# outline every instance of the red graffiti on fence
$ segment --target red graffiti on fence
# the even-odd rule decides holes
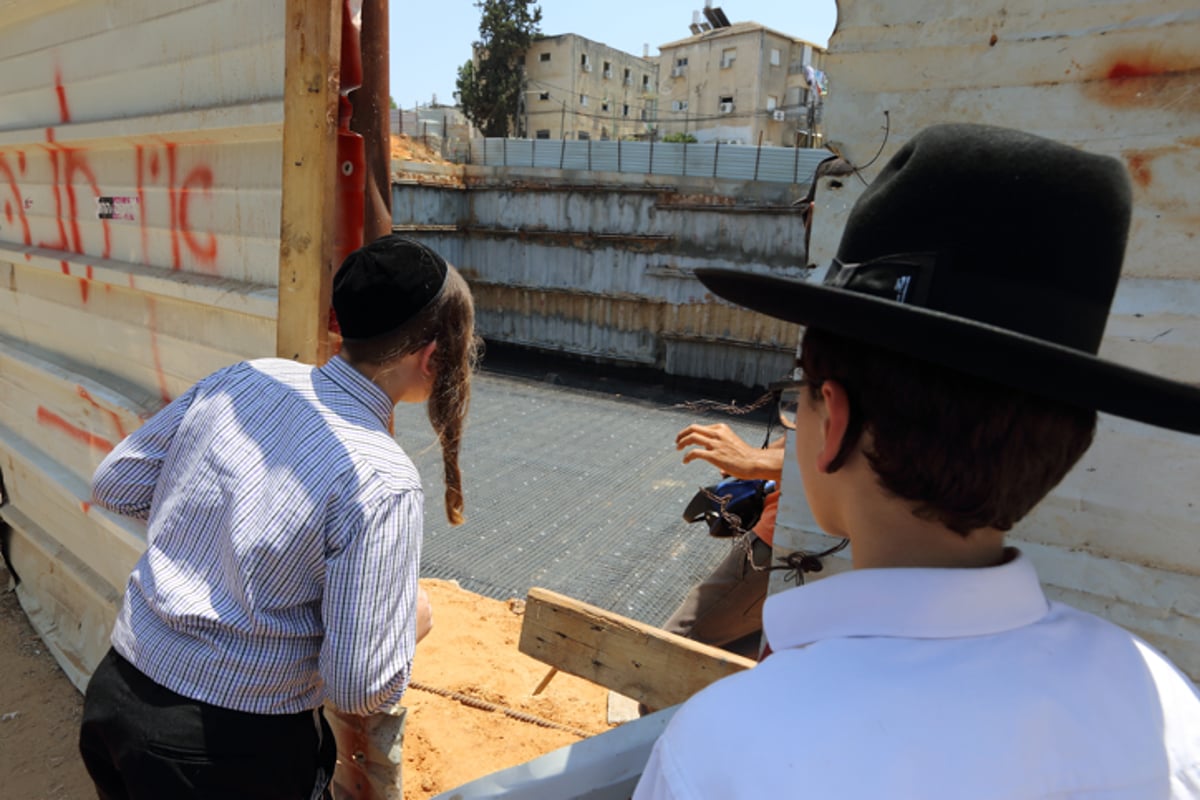
[[[77,255],[88,253],[107,259],[113,255],[114,220],[133,220],[134,216],[114,216],[112,199],[104,189],[85,148],[70,146],[59,141],[54,127],[45,128],[45,143],[40,146],[50,170],[50,191],[53,202],[53,222],[29,214],[33,200],[24,196],[21,183],[26,173],[26,151],[16,151],[16,170],[9,154],[0,151],[0,219],[8,226],[19,226],[22,244]],[[176,142],[157,140],[152,144],[132,143],[136,155],[134,180],[136,199],[115,198],[118,208],[135,206],[140,233],[142,262],[151,262],[151,239],[148,219],[155,210],[148,207],[147,198],[167,197],[166,215],[171,244],[171,269],[182,270],[187,260],[215,274],[219,247],[218,238],[212,230],[196,230],[194,200],[213,201],[215,179],[212,167],[206,163],[184,162]],[[61,124],[70,123],[72,118],[68,92],[60,70],[54,70],[54,90]],[[93,202],[102,242],[88,246],[86,222]],[[80,277],[82,302],[88,301],[87,282],[93,277],[89,266],[87,278]],[[167,163],[166,175],[160,165],[164,156]],[[167,190],[149,194],[148,189]]]
[[[86,402],[98,411],[111,419],[116,432],[121,439],[125,438],[127,434],[119,416],[116,412],[102,406],[93,398],[87,390],[81,386],[76,386],[77,394]]]
[[[71,423],[60,416],[39,405],[37,412],[37,420],[41,425],[59,430],[74,439],[92,448],[109,452],[115,447],[113,443]]]
[[[0,151],[0,174],[6,179],[12,198],[5,201],[5,217],[8,224],[12,224],[14,213],[12,209],[15,207],[15,215],[21,223],[23,234],[23,241],[26,246],[30,246],[32,242],[32,237],[29,223],[25,211],[25,203],[22,197],[17,176],[13,172],[7,161],[4,154]],[[18,166],[20,173],[24,174],[25,160],[23,151],[18,151]]]
[[[148,296],[146,298],[150,339],[150,345],[156,377],[159,385],[160,395],[164,405],[170,403],[171,399],[166,382],[158,339],[158,324],[157,305],[154,297]]]

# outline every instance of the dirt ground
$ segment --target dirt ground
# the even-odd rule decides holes
[[[436,149],[426,145],[419,137],[415,138],[400,134],[391,134],[391,157],[393,161],[404,161],[434,164],[450,164],[450,162],[442,158],[440,154]]]
[[[430,595],[434,611],[434,629],[417,649],[412,686],[403,700],[409,711],[404,748],[404,800],[422,800],[503,767],[514,765],[581,739],[579,733],[595,734],[608,729],[606,689],[559,672],[538,695],[533,694],[549,673],[549,667],[518,652],[522,601],[500,602],[469,593],[449,581],[422,581]],[[30,626],[13,592],[5,592],[0,582],[0,772],[4,782],[0,795],[25,800],[84,800],[95,796],[74,746],[82,705],[80,697]],[[507,715],[505,709],[556,726],[549,727]],[[484,703],[463,704],[454,694]]]

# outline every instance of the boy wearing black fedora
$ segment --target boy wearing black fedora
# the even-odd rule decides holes
[[[328,796],[337,749],[321,708],[327,700],[346,713],[367,716],[397,704],[407,684],[416,642],[432,624],[427,602],[418,586],[424,500],[420,477],[390,430],[398,402],[424,403],[444,454],[446,512],[452,524],[462,522],[463,502],[458,457],[476,345],[472,297],[463,278],[432,249],[400,236],[387,236],[350,254],[335,277],[331,297],[344,339],[341,353],[319,368],[273,357],[231,365],[198,382],[119,444],[98,467],[92,485],[94,500],[105,509],[147,521],[147,546],[130,577],[108,650],[87,687],[80,738],[81,755],[102,799],[311,800]]]
[[[824,532],[851,540],[854,570],[773,595],[764,605],[764,630],[771,652],[755,669],[721,680],[683,704],[656,745],[634,798],[1102,798],[1109,800],[1200,797],[1200,696],[1182,672],[1146,643],[1113,624],[1046,598],[1028,558],[1004,543],[1005,534],[1050,492],[1091,445],[1098,410],[1189,433],[1200,433],[1200,389],[1096,358],[1123,259],[1130,215],[1130,185],[1120,162],[1020,132],[979,125],[940,125],[922,131],[900,149],[854,206],[824,285],[718,270],[696,270],[706,287],[734,303],[806,326],[799,362],[803,377],[780,395],[781,420],[794,431],[796,457],[812,514]]]

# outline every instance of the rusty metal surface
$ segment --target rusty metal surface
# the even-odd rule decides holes
[[[1192,0],[1114,2],[981,0],[971,4],[843,0],[825,66],[836,82],[826,104],[826,124],[835,145],[851,162],[864,165],[879,156],[863,173],[868,182],[896,149],[927,124],[948,121],[991,123],[1024,129],[1124,160],[1134,184],[1134,219],[1123,273],[1100,354],[1131,366],[1194,382],[1200,374],[1200,262],[1195,258],[1200,215],[1200,10]],[[1200,609],[1195,600],[1200,582],[1200,442],[1195,438],[1103,416],[1095,445],[1065,481],[1015,533],[1020,544],[1032,554],[1051,593],[1131,628],[1171,656],[1194,678],[1200,678]],[[814,264],[827,264],[834,253],[845,217],[864,184],[855,177],[820,179],[810,251]],[[814,526],[803,508],[781,506],[777,545],[813,544]],[[784,498],[799,496],[798,478],[789,484],[785,475]]]

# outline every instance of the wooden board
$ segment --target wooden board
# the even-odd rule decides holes
[[[281,229],[280,240],[277,356],[318,364],[328,354],[327,319],[333,270],[334,204],[342,3],[314,0],[287,0]]]
[[[528,594],[519,647],[520,651],[568,673],[585,678],[657,709],[678,704],[716,680],[755,666],[754,661],[673,634],[542,588],[532,588]]]

